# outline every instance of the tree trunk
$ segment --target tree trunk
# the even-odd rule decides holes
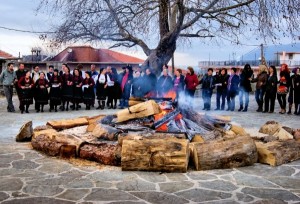
[[[197,170],[208,170],[213,169],[232,168],[251,165],[257,162],[257,152],[255,144],[252,138],[248,136],[241,136],[230,139],[222,140],[210,141],[203,143],[194,143],[194,163]]]
[[[258,154],[258,162],[268,164],[272,166],[277,166],[283,164],[300,159],[300,141],[292,140],[287,140],[285,141],[276,141],[265,143],[259,142],[255,142],[257,148]]]
[[[152,171],[175,172],[186,172],[187,170],[189,158],[189,150],[188,146],[189,144],[188,140],[183,139],[169,138],[164,139],[153,139],[131,140],[124,140],[122,147],[121,162],[122,170],[137,170]]]

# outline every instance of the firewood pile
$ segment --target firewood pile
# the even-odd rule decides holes
[[[233,124],[229,116],[215,116],[198,113],[187,105],[174,104],[172,100],[160,99],[149,100],[141,99],[135,99],[130,101],[131,107],[118,111],[116,115],[102,115],[91,117],[83,117],[66,120],[48,121],[46,125],[35,127],[33,130],[31,121],[24,124],[16,138],[17,141],[26,141],[30,140],[33,148],[48,155],[64,158],[80,158],[98,162],[105,165],[112,165],[121,166],[123,170],[161,171],[166,172],[186,172],[189,166],[193,167],[197,170],[204,170],[222,168],[231,168],[251,165],[257,162],[266,163],[274,166],[300,159],[300,141],[293,138],[300,135],[298,131],[282,127],[278,123],[276,131],[271,127],[262,127],[260,131],[267,135],[263,137],[252,137],[241,127]],[[282,151],[286,152],[293,151],[289,154],[281,155]],[[270,122],[264,126],[274,124]]]

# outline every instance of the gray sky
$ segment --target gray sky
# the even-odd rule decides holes
[[[257,47],[252,45],[259,45],[261,42],[256,41],[248,42],[242,42],[247,45],[240,46],[232,45],[229,41],[223,40],[220,46],[215,43],[210,43],[208,38],[205,41],[205,45],[203,39],[193,39],[190,45],[180,45],[175,52],[175,66],[183,67],[189,65],[194,66],[198,65],[198,61],[207,60],[226,60],[236,58]],[[52,20],[48,15],[36,12],[35,10],[40,0],[0,0],[0,26],[14,29],[34,31],[43,31],[48,30]],[[16,56],[18,56],[20,51],[20,55],[31,55],[30,49],[33,47],[39,46],[45,49],[46,45],[39,39],[38,34],[33,34],[13,31],[0,28],[0,49]],[[125,47],[121,49],[115,51],[119,51],[144,59],[147,57],[140,50],[136,48],[128,51]],[[62,50],[56,50],[55,54]],[[105,46],[100,48],[106,48]]]

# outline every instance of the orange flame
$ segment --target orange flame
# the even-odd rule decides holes
[[[176,98],[176,91],[172,90],[170,90],[170,91],[164,94],[163,97],[166,98],[172,98],[172,100],[173,102]]]

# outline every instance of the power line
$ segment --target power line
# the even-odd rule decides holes
[[[27,33],[42,34],[52,34],[56,32],[47,31],[41,32],[43,31],[36,31],[22,30],[13,28],[3,27],[5,26],[0,26],[1,30],[2,29],[13,31]]]

